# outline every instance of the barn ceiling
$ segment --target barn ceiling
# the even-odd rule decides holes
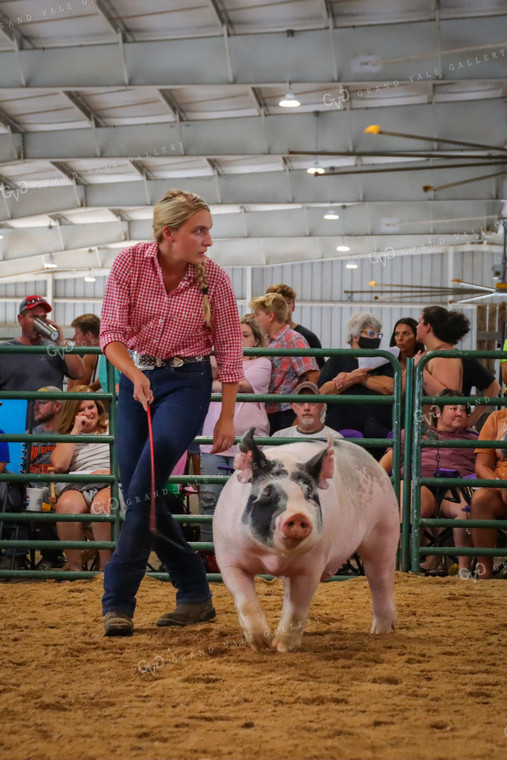
[[[59,3],[42,0],[3,0],[0,11],[0,282],[52,272],[54,277],[82,277],[84,273],[106,273],[120,247],[151,236],[152,207],[170,186],[193,190],[209,201],[214,215],[214,259],[227,266],[250,266],[302,260],[424,254],[447,249],[502,250],[498,221],[507,208],[506,82],[507,78],[507,3],[494,0],[381,0],[282,0],[275,2],[240,0],[73,0]],[[302,105],[290,110],[277,104],[290,87]],[[313,176],[306,172],[317,161],[325,174]],[[364,133],[369,125],[380,125],[380,134]],[[322,218],[333,207],[339,219]]]

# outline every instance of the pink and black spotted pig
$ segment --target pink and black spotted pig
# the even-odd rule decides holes
[[[300,647],[307,612],[318,583],[335,573],[356,550],[360,553],[372,595],[373,605],[372,634],[387,634],[395,627],[396,613],[393,601],[394,576],[399,533],[399,512],[396,498],[388,476],[371,455],[359,446],[348,442],[299,442],[260,450],[254,442],[253,429],[243,437],[235,464],[235,471],[223,489],[216,508],[213,525],[216,555],[225,584],[233,595],[241,626],[248,641],[255,650],[270,646],[280,651],[290,651]],[[285,592],[281,619],[273,640],[255,591],[254,576],[261,572],[283,577]]]

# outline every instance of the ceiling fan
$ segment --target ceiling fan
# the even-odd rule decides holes
[[[458,279],[452,280],[466,287],[470,287],[479,291],[483,291],[483,293],[470,298],[463,299],[457,302],[462,303],[479,300],[490,297],[497,296],[507,296],[507,217],[500,220],[503,227],[503,246],[501,262],[499,267],[494,267],[494,278],[496,281],[493,288],[471,284]]]
[[[370,288],[379,288],[374,295],[374,300],[395,302],[411,299],[418,299],[429,296],[444,299],[450,299],[450,303],[463,303],[472,302],[496,296],[507,296],[507,217],[500,220],[503,230],[503,248],[500,266],[494,268],[494,277],[496,281],[493,287],[483,286],[464,281],[458,278],[452,280],[456,285],[443,286],[431,285],[419,285],[384,283],[378,283],[373,280],[369,282]],[[344,293],[349,295],[371,293],[371,290],[345,290]]]

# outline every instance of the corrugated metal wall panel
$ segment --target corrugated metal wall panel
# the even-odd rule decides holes
[[[102,300],[104,294],[107,281],[107,277],[97,277],[95,283],[90,283],[84,282],[84,279],[79,278],[67,279],[56,279],[54,282],[54,295],[58,298],[69,298],[83,296],[87,298],[98,298]]]
[[[383,324],[384,337],[382,345],[387,346],[396,320],[401,317],[410,316],[418,320],[421,312],[419,305],[413,306],[408,298],[404,303],[398,298],[399,304],[390,304],[372,301],[370,307],[355,305],[354,301],[367,301],[371,298],[369,282],[373,280],[378,283],[412,283],[431,286],[448,284],[448,254],[424,254],[375,260],[359,259],[359,269],[351,270],[346,268],[347,260],[306,262],[280,266],[257,267],[252,270],[253,295],[262,295],[270,284],[285,282],[296,290],[298,302],[313,301],[312,305],[296,304],[295,320],[308,327],[318,335],[325,347],[342,347],[346,336],[346,325],[353,311],[371,311]],[[475,310],[463,304],[461,308],[473,322],[474,330],[461,342],[460,347],[471,348],[475,342]],[[338,304],[334,306],[319,306],[318,301],[346,300],[345,290],[370,291],[365,294],[357,294],[349,304]],[[433,296],[417,297],[417,304],[424,303],[433,304],[439,301]],[[483,265],[490,266],[489,261]]]
[[[237,299],[244,299],[246,296],[246,270],[242,267],[224,267],[224,271],[229,275]]]
[[[387,346],[396,319],[402,316],[411,316],[418,320],[421,308],[406,302],[394,305],[372,300],[368,307],[358,305],[357,301],[370,301],[374,292],[369,283],[372,279],[379,283],[413,283],[427,285],[448,285],[448,254],[423,254],[369,260],[365,258],[357,260],[359,268],[352,271],[345,266],[348,260],[313,261],[252,268],[252,292],[254,296],[263,295],[270,284],[285,282],[295,289],[298,294],[295,319],[318,334],[324,347],[340,347],[344,345],[346,325],[352,311],[369,310],[382,321],[384,334],[383,345]],[[100,314],[107,277],[98,277],[95,283],[86,283],[81,278],[53,280],[53,293],[55,300],[54,319],[66,328],[66,336],[71,334],[70,324],[76,316],[86,313]],[[486,249],[479,251],[464,251],[454,256],[454,276],[470,282],[492,282],[491,266],[499,261],[499,254]],[[38,282],[0,284],[0,324],[10,326],[17,333],[16,320],[18,301],[2,301],[2,297],[21,299],[28,293],[39,293],[45,295],[46,282]],[[226,267],[238,299],[246,299],[247,270],[243,267]],[[460,347],[473,347],[475,340],[476,313],[474,308],[465,304],[453,306],[466,312],[473,325],[472,333],[461,342]],[[319,305],[320,302],[346,301],[345,289],[357,291],[351,302],[333,305]],[[417,298],[417,303],[435,303],[435,297]],[[250,310],[246,304],[239,304],[240,316]],[[98,299],[93,301],[71,300],[75,298]],[[358,294],[359,290],[366,290],[366,294]]]

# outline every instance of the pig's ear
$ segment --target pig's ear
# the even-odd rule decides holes
[[[239,482],[244,483],[251,481],[252,471],[252,456],[251,451],[247,453],[241,453],[237,454],[234,460],[234,468],[238,473],[238,478]]]
[[[334,474],[334,449],[330,441],[328,441],[328,446],[321,451],[305,463],[304,468],[308,473],[317,483],[319,488],[324,490],[328,488],[328,480],[332,478]]]
[[[272,466],[270,461],[265,456],[255,443],[253,435],[255,428],[252,427],[243,437],[239,444],[240,451],[244,454],[248,455],[250,459],[250,467],[253,472],[254,477],[268,474]]]

